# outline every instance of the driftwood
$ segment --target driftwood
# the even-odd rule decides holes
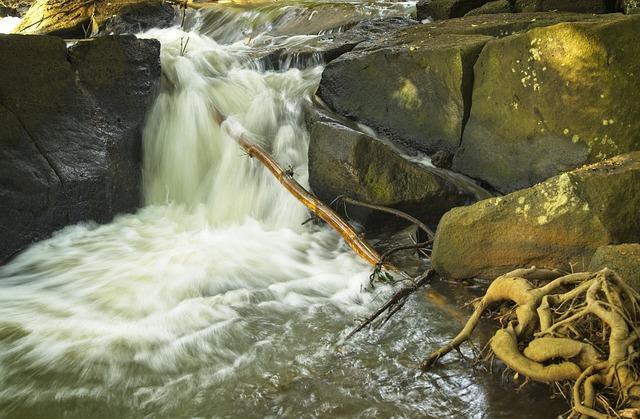
[[[310,211],[328,224],[337,232],[342,236],[345,241],[354,251],[359,256],[370,264],[375,266],[382,263],[382,259],[378,252],[365,240],[341,217],[328,205],[325,204],[312,194],[296,181],[291,173],[285,170],[260,146],[251,142],[243,135],[232,135],[236,141],[250,157],[255,158],[262,163],[277,180],[300,202],[307,207]],[[220,125],[226,120],[219,112],[215,112],[215,117]],[[389,267],[390,269],[395,270],[395,268]]]
[[[311,212],[331,226],[359,256],[375,267],[372,277],[384,268],[402,274],[407,284],[397,291],[375,312],[366,319],[344,339],[348,339],[375,321],[378,317],[387,312],[382,324],[386,323],[389,319],[403,307],[408,297],[417,290],[429,282],[435,275],[434,270],[429,270],[415,278],[410,277],[393,266],[385,263],[386,258],[394,252],[405,249],[420,248],[431,244],[433,233],[424,224],[405,213],[384,207],[368,204],[342,197],[342,199],[353,204],[362,205],[369,205],[371,208],[392,213],[415,223],[429,235],[429,241],[412,245],[400,246],[390,249],[381,255],[365,240],[341,217],[330,206],[324,203],[308,191],[294,179],[293,174],[285,170],[260,146],[251,142],[242,134],[236,135],[229,133],[233,138],[251,158],[255,158],[262,163],[277,180],[300,202],[308,208]],[[214,111],[215,118],[220,125],[226,120],[218,111]]]

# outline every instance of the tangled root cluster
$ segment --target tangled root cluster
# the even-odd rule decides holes
[[[495,279],[477,304],[473,313],[463,329],[452,341],[430,355],[422,364],[423,369],[429,368],[433,363],[468,339],[485,311],[496,304],[508,302],[515,303],[515,308],[504,317],[503,327],[497,331],[490,341],[491,352],[508,367],[530,380],[571,386],[572,418],[582,417],[601,418],[617,417],[640,418],[640,365],[639,336],[640,294],[626,283],[613,271],[606,269],[593,273],[575,273],[562,276],[558,272],[531,268],[516,270]]]

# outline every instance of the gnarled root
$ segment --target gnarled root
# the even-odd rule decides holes
[[[490,343],[491,350],[507,367],[532,380],[543,382],[573,382],[572,401],[572,417],[606,418],[611,416],[626,417],[637,417],[640,412],[640,352],[638,348],[640,305],[640,295],[613,272],[607,269],[594,273],[579,273],[561,276],[554,271],[541,271],[534,268],[525,270],[520,269],[497,278],[489,287],[462,331],[451,341],[428,357],[421,365],[425,369],[470,338],[483,313],[492,306],[504,302],[515,302],[516,308],[507,320],[507,325],[495,333]],[[535,280],[547,280],[546,284],[536,287],[531,283]]]

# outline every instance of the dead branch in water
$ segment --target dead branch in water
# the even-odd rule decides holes
[[[357,327],[353,330],[345,337],[345,341],[349,339],[354,335],[372,323],[386,311],[388,312],[387,317],[383,320],[382,325],[386,323],[391,317],[403,307],[408,297],[421,287],[425,285],[435,276],[435,272],[431,269],[412,280],[409,285],[404,286],[392,295],[378,310],[368,317]]]
[[[404,249],[418,248],[430,244],[433,234],[424,224],[405,213],[384,207],[371,205],[371,207],[382,211],[391,212],[416,224],[428,234],[430,238],[428,242],[398,247],[390,249],[381,256],[377,251],[355,232],[351,226],[333,210],[308,191],[294,179],[291,171],[283,169],[262,147],[249,141],[242,135],[231,135],[234,139],[250,157],[254,157],[264,165],[272,174],[291,194],[314,214],[323,220],[338,232],[355,252],[366,261],[375,266],[374,275],[381,270],[383,266],[388,269],[399,272],[397,268],[384,263],[386,257],[395,252]],[[435,275],[434,270],[429,270],[423,274],[413,279],[406,279],[409,283],[392,295],[386,303],[349,334],[344,340],[348,339],[378,318],[382,314],[387,310],[388,313],[382,324],[386,323],[392,316],[402,308],[409,296],[432,279]],[[218,123],[221,124],[226,120],[218,111],[214,110],[214,114]],[[344,197],[345,201],[355,203],[359,205],[370,205]]]
[[[262,163],[277,180],[300,202],[307,207],[310,211],[328,224],[341,235],[347,244],[362,258],[372,265],[376,266],[381,263],[382,259],[376,250],[368,243],[341,217],[331,209],[331,207],[325,204],[307,190],[295,180],[292,173],[282,168],[262,147],[247,140],[242,134],[238,136],[233,136],[235,141],[239,144],[250,157],[255,158]],[[215,117],[220,125],[226,120],[219,112],[215,111]],[[395,270],[392,266],[388,268]]]
[[[404,219],[410,222],[426,233],[430,241],[432,241],[434,237],[434,232],[422,222],[416,218],[402,211],[392,208],[380,205],[377,205],[364,202],[343,195],[337,196],[331,204],[341,202],[353,205],[391,214]]]

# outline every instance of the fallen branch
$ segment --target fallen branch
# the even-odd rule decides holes
[[[269,171],[295,198],[309,209],[314,214],[323,220],[341,235],[345,241],[358,255],[369,263],[375,266],[381,263],[381,257],[375,249],[361,237],[358,234],[347,222],[328,206],[308,191],[294,179],[292,173],[281,168],[279,164],[260,146],[251,142],[243,135],[231,135],[250,157],[255,158],[266,167]],[[226,120],[219,112],[214,110],[216,119],[220,125]],[[388,266],[389,269],[396,270],[394,267]]]
[[[402,211],[392,208],[384,206],[367,203],[340,194],[340,196],[336,197],[332,203],[342,202],[357,206],[391,214],[404,219],[412,223],[425,232],[430,241],[432,241],[434,237],[434,232],[422,222],[416,218]]]

